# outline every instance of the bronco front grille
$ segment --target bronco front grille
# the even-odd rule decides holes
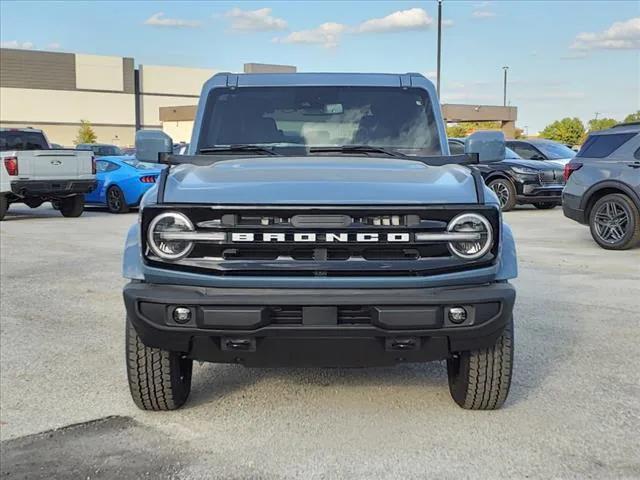
[[[224,276],[405,276],[434,274],[485,266],[495,261],[500,235],[499,211],[495,207],[480,205],[363,207],[353,206],[319,207],[315,206],[267,207],[230,206],[226,207],[171,205],[145,207],[142,220],[142,239],[145,246],[148,227],[154,216],[167,211],[180,212],[188,217],[195,227],[197,235],[224,232],[224,241],[198,241],[187,256],[177,261],[164,261],[145,248],[145,262],[158,267]],[[492,225],[494,242],[490,251],[480,259],[467,261],[452,254],[443,235],[450,220],[460,213],[475,212],[484,215]],[[433,241],[416,241],[417,233],[435,235]]]

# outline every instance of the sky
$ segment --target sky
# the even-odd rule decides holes
[[[220,71],[242,71],[244,62],[277,63],[296,65],[299,71],[419,72],[436,81],[437,1],[220,1],[173,2],[143,1],[51,1],[39,2],[4,0],[0,1],[0,43],[5,47],[133,57],[136,63],[210,68]],[[537,1],[519,0],[481,1],[443,0],[441,99],[443,103],[503,104],[503,66],[508,66],[508,104],[519,107],[517,125],[533,135],[558,118],[578,116],[585,122],[597,115],[621,120],[629,113],[640,109],[640,0],[602,1]]]

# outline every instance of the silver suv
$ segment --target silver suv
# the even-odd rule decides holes
[[[617,250],[628,249],[640,244],[640,121],[618,125],[610,129],[592,133],[588,138],[574,159],[565,166],[564,175],[567,183],[562,196],[563,208],[565,216],[583,224],[589,224],[593,239],[603,248]]]

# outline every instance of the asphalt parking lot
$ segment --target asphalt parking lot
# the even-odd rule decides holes
[[[114,215],[94,210],[69,220],[47,206],[34,210],[14,204],[1,226],[0,423],[3,478],[486,478],[640,478],[640,371],[637,366],[640,338],[640,249],[618,252],[600,250],[592,240],[587,229],[564,218],[559,208],[547,212],[524,208],[505,214],[518,240],[520,276],[517,280],[515,380],[505,408],[494,412],[463,411],[450,399],[443,363],[372,369],[246,369],[240,366],[196,365],[191,399],[183,410],[158,414],[139,411],[130,400],[124,369],[124,310],[121,298],[120,260],[125,233],[137,215]]]

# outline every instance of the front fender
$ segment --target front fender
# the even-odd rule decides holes
[[[136,223],[130,227],[126,238],[123,259],[123,277],[132,280],[144,280],[143,266],[141,253],[140,240],[140,230],[139,223]]]
[[[498,265],[498,270],[496,276],[496,280],[506,280],[516,278],[518,274],[516,246],[512,231],[509,225],[503,222],[502,227],[502,243]]]

